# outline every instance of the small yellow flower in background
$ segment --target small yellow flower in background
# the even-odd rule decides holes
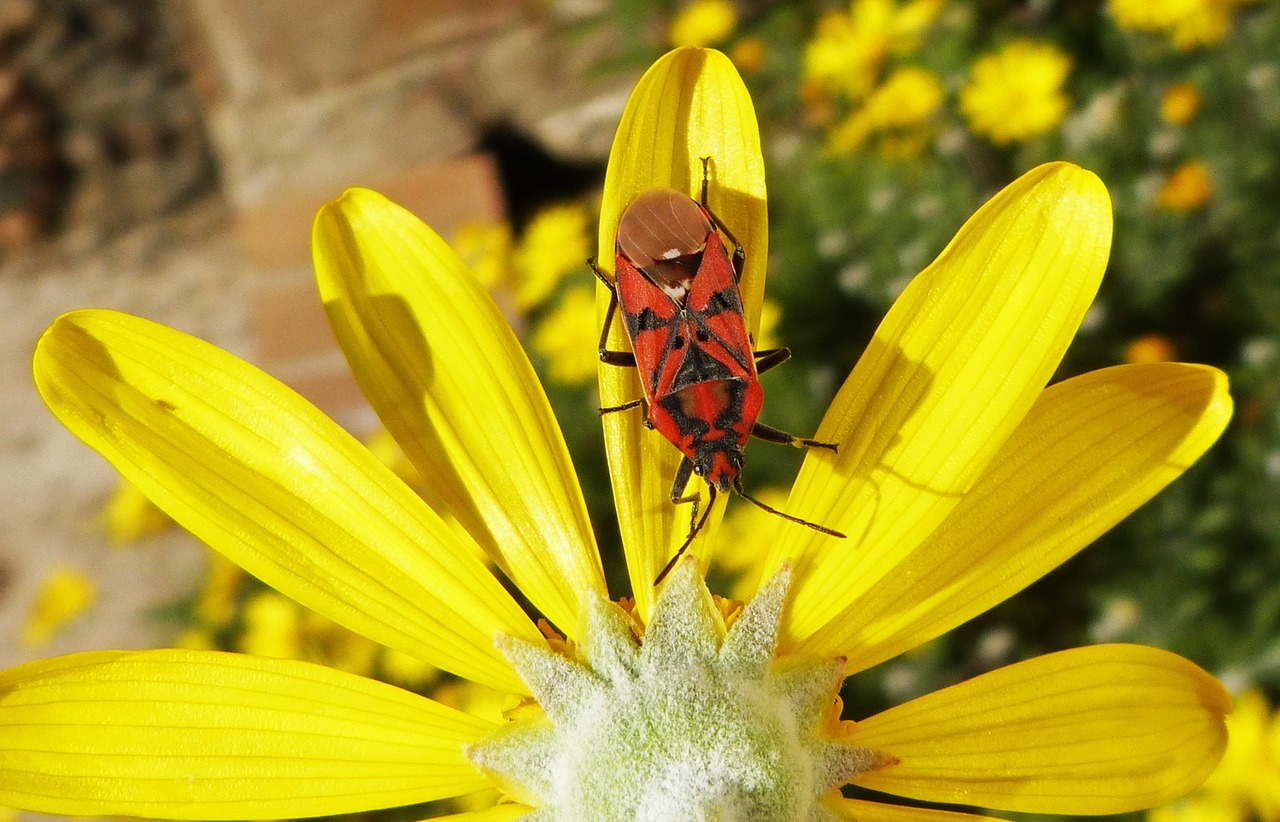
[[[751,74],[757,72],[763,67],[768,56],[767,47],[762,39],[755,37],[747,37],[740,40],[733,45],[729,54],[731,60],[740,72]]]
[[[1248,691],[1237,698],[1233,709],[1226,721],[1230,739],[1221,762],[1201,788],[1178,802],[1151,810],[1147,815],[1148,822],[1280,822],[1280,715],[1273,713],[1265,697],[1259,691]]]
[[[1266,698],[1259,691],[1250,691],[1241,695],[1227,721],[1229,740],[1223,759],[1204,785],[1203,792],[1232,799],[1242,805],[1263,822],[1275,822],[1280,819],[1280,715],[1274,713]]]
[[[868,98],[865,108],[873,128],[884,129],[901,128],[916,125],[928,119],[942,104],[944,92],[940,79],[932,72],[918,67],[904,67],[896,70]]]
[[[513,242],[510,227],[504,222],[475,221],[466,223],[459,227],[452,238],[452,246],[474,273],[478,281],[488,290],[493,291],[507,282]]]
[[[59,566],[48,573],[42,582],[36,597],[29,609],[22,628],[21,637],[22,644],[29,647],[43,645],[89,608],[96,599],[97,587],[91,578],[79,569],[69,566]]]
[[[262,591],[248,598],[242,612],[242,631],[235,644],[240,652],[257,656],[288,659],[301,659],[302,653],[300,609],[293,601],[273,591]]]
[[[856,546],[782,522],[745,605],[713,600],[702,576],[719,522],[714,516],[660,588],[652,580],[688,531],[688,512],[667,498],[677,454],[633,412],[605,415],[605,436],[632,599],[612,600],[576,474],[543,390],[513,332],[484,288],[434,232],[378,194],[355,188],[320,210],[312,244],[322,301],[367,398],[464,528],[453,529],[350,435],[282,384],[218,348],[164,326],[109,310],[78,310],[56,319],[35,349],[35,383],[54,414],[188,529],[286,596],[361,635],[497,692],[506,709],[495,719],[383,683],[305,661],[190,650],[94,651],[41,660],[0,672],[0,803],[50,813],[196,818],[300,818],[402,806],[485,791],[512,800],[456,818],[473,822],[704,818],[727,812],[755,822],[897,821],[922,813],[839,793],[846,783],[914,800],[1035,813],[1114,814],[1168,802],[1199,786],[1222,755],[1229,698],[1219,683],[1188,660],[1155,648],[1117,643],[1070,649],[1006,666],[867,717],[845,717],[837,694],[844,678],[918,647],[1018,592],[1080,550],[1177,477],[1219,437],[1232,413],[1224,374],[1208,366],[1168,363],[1115,366],[1048,385],[1099,286],[1111,242],[1110,198],[1094,174],[1060,162],[1030,170],[980,208],[938,258],[905,287],[829,408],[815,436],[842,448],[806,455],[785,510],[858,536]],[[768,252],[764,165],[752,103],[730,61],[717,52],[681,48],[651,66],[628,103],[609,159],[598,242],[607,265],[621,211],[643,190],[699,185],[702,157],[714,157],[710,201],[747,250],[740,284],[749,329],[757,332]],[[632,370],[601,368],[601,404],[620,404],[640,395]],[[487,550],[503,581],[474,556]]]
[[[1200,46],[1215,44],[1223,40],[1230,31],[1234,15],[1240,8],[1258,0],[1166,0],[1160,3],[1147,0],[1109,0],[1108,7],[1118,26],[1132,30],[1168,33],[1177,50],[1188,51]]]
[[[1108,0],[1108,9],[1119,26],[1133,30],[1154,31],[1170,30],[1182,20],[1194,14],[1205,5],[1206,0],[1164,0],[1160,2],[1151,2],[1151,0]]]
[[[366,676],[372,675],[380,655],[380,646],[366,637],[345,628],[324,615],[309,610],[303,613],[300,621],[302,649],[302,659],[346,672]]]
[[[1062,89],[1071,68],[1071,59],[1054,45],[1017,39],[996,52],[983,55],[973,66],[971,80],[960,92],[960,107],[974,133],[988,137],[995,145],[1005,145],[1045,134],[1057,128],[1071,104]]]
[[[546,207],[536,214],[518,240],[510,264],[515,283],[516,305],[525,310],[543,304],[566,275],[582,273],[585,261],[590,254],[590,247],[587,209],[579,202]]]
[[[732,34],[737,24],[737,12],[732,2],[728,0],[693,0],[677,12],[669,24],[667,34],[669,44],[676,47],[685,46],[703,47],[721,43]]]
[[[393,649],[384,649],[380,661],[381,671],[387,681],[414,690],[421,691],[441,678],[439,669],[409,654]]]
[[[1160,112],[1162,120],[1173,125],[1184,125],[1192,119],[1199,109],[1201,101],[1199,90],[1195,84],[1188,82],[1181,82],[1170,86],[1162,96]]]
[[[1213,196],[1213,181],[1209,166],[1204,161],[1189,161],[1178,166],[1171,172],[1158,193],[1155,202],[1158,208],[1178,212],[1187,212],[1202,208]]]
[[[198,626],[192,626],[180,630],[172,641],[172,647],[179,649],[209,651],[218,650],[219,646],[214,636],[205,628]]]
[[[1168,337],[1158,334],[1147,334],[1136,338],[1126,347],[1124,355],[1124,363],[1153,363],[1173,361],[1176,357],[1176,348]]]
[[[209,555],[209,564],[204,583],[195,603],[194,614],[200,625],[216,630],[227,626],[236,615],[239,597],[245,578],[244,570],[221,554],[210,550]]]
[[[546,207],[535,214],[520,236],[513,240],[510,227],[503,223],[479,222],[466,224],[454,235],[453,244],[460,258],[476,272],[477,280],[491,292],[508,292],[513,296],[516,307],[524,311],[537,307],[547,300],[567,274],[581,273],[590,246],[587,208],[581,203],[565,203]]]
[[[377,644],[340,626],[324,616],[300,607],[296,602],[274,591],[266,590],[255,593],[247,599],[241,614],[242,622],[240,634],[233,640],[236,648],[243,653],[272,658],[302,660],[322,664],[341,671],[367,676],[372,673],[380,649]]]
[[[928,137],[928,121],[942,105],[945,92],[940,80],[933,72],[917,67],[903,67],[896,70],[879,86],[868,95],[864,103],[842,122],[834,127],[828,136],[828,146],[835,151],[849,151],[857,149],[871,136],[878,133],[890,133],[897,137],[914,136]]]
[[[531,341],[531,348],[547,361],[548,374],[551,379],[565,385],[582,385],[594,380],[599,362],[597,351],[599,332],[596,323],[595,289],[585,283],[567,289],[555,307],[537,323]]]
[[[803,76],[807,84],[829,90],[856,100],[862,98],[875,87],[885,60],[891,55],[908,55],[918,50],[923,35],[936,18],[946,0],[911,0],[901,4],[895,0],[853,0],[849,12],[829,12],[820,19],[805,49]]]
[[[121,479],[102,512],[102,521],[109,543],[120,548],[162,533],[173,526],[173,522],[133,484]]]
[[[1178,21],[1171,31],[1171,38],[1175,48],[1181,51],[1189,51],[1201,46],[1213,45],[1225,39],[1231,29],[1233,13],[1237,4],[1226,0],[1204,0],[1196,11]]]

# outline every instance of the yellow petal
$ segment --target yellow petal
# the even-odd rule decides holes
[[[1230,709],[1230,697],[1216,680],[1187,660],[1162,650],[1133,645],[1100,645],[1051,654],[1000,669],[901,705],[858,723],[849,740],[897,758],[898,764],[858,777],[856,785],[924,801],[957,803],[1014,811],[1061,814],[1111,814],[1151,807],[1180,797],[1201,784],[1221,757],[1227,739],[1224,718]]]
[[[440,817],[430,817],[431,822],[507,822],[518,819],[527,814],[534,809],[521,804],[511,803],[497,805],[491,808],[479,811],[472,811]]]
[[[708,205],[746,248],[746,263],[740,284],[750,330],[758,328],[767,256],[767,225],[764,173],[757,122],[749,95],[733,64],[719,51],[684,47],[666,54],[644,74],[630,97],[611,150],[600,217],[598,263],[607,271],[613,271],[616,229],[622,212],[641,192],[666,186],[699,198],[702,178],[702,157],[710,158]],[[689,506],[673,507],[668,496],[681,454],[657,432],[644,429],[640,409],[604,415],[605,442],[630,578],[640,614],[646,617],[653,602],[652,581],[689,531]],[[641,398],[641,386],[633,369],[600,366],[601,406],[610,407]],[[693,550],[706,563],[706,547],[724,509],[722,502]],[[617,317],[608,344],[612,350],[629,350],[621,317]],[[602,319],[609,295],[602,285],[597,292]],[[699,489],[705,501],[706,486],[694,480],[688,491]]]
[[[369,190],[353,189],[320,210],[313,231],[313,251],[321,294],[338,338],[365,393],[386,425],[452,512],[547,619],[573,635],[582,596],[606,593],[603,573],[582,494],[561,432],[539,381],[505,318],[459,257],[433,231],[404,209]]]
[[[1225,374],[1208,366],[1162,363],[1106,368],[1048,387],[972,489],[933,534],[908,555],[896,555],[899,566],[876,570],[878,585],[844,606],[830,622],[799,644],[804,653],[847,657],[849,673],[869,667],[944,633],[1016,593],[1076,553],[1162,489],[1192,464],[1221,434],[1232,412]]]
[[[100,453],[178,523],[259,578],[299,602],[372,639],[469,678],[509,690],[523,691],[523,684],[492,643],[498,632],[542,641],[529,619],[458,535],[352,437],[291,390],[250,365],[209,344],[150,321],[111,311],[88,310],[66,314],[54,323],[38,343],[34,365],[37,387],[54,414],[75,434]]]
[[[824,799],[824,804],[836,813],[839,817],[857,822],[980,822],[987,820],[998,822],[995,818],[959,812],[934,809],[917,808],[839,797]]]
[[[240,819],[308,817],[399,806],[472,792],[489,784],[464,756],[462,748],[494,730],[490,723],[388,685],[308,663],[213,652],[164,650],[135,652],[97,651],[37,661],[0,674],[0,804],[53,814],[157,817],[179,819]]]
[[[967,493],[1047,383],[1092,300],[1105,267],[1111,234],[1111,211],[1107,192],[1095,175],[1068,163],[1055,163],[1029,171],[983,206],[965,225],[933,264],[917,276],[895,303],[832,404],[815,438],[840,444],[839,453],[811,452],[805,460],[787,508],[788,512],[848,534],[843,541],[800,527],[784,528],[765,569],[765,579],[788,558],[793,568],[793,600],[784,629],[792,637],[805,637],[832,619],[844,606],[878,583],[883,575],[931,533]]]

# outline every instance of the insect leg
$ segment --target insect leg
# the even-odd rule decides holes
[[[712,220],[717,229],[727,236],[734,247],[732,258],[732,266],[734,270],[734,279],[736,284],[740,279],[745,261],[745,248],[716,214],[708,206],[708,165],[710,160],[710,156],[700,158],[703,166],[703,175],[701,189],[700,203]]]
[[[638,399],[615,406],[607,407],[600,407],[597,412],[601,415],[623,411],[641,406],[645,403],[643,399]]]
[[[598,344],[598,355],[601,362],[609,365],[623,367],[636,367],[634,353],[626,351],[616,351],[607,349],[607,341],[618,306],[618,300],[616,288],[596,263],[594,258],[590,258],[587,262],[595,275],[609,290],[611,295],[609,305]],[[634,403],[608,409],[601,409],[601,413],[608,411],[634,407]]]
[[[756,422],[752,427],[751,434],[759,439],[780,444],[788,444],[796,447],[821,448],[834,452],[838,452],[838,444],[818,441],[806,438],[801,438],[760,422]]]
[[[670,501],[676,505],[687,503],[692,503],[690,523],[690,531],[685,543],[686,547],[701,526],[698,518],[698,512],[700,508],[701,500],[699,492],[686,493],[688,485],[693,473],[693,463],[688,457],[684,457],[678,466],[670,493]],[[712,487],[710,492],[714,495],[715,491]]]
[[[763,373],[789,360],[791,353],[788,348],[782,347],[752,352],[756,360],[757,373]]]
[[[749,495],[742,486],[740,478],[734,478],[734,488],[738,494],[763,510],[776,515],[791,522],[805,526],[821,533],[843,539],[847,536],[840,532],[786,513],[772,507]]]
[[[716,486],[708,485],[710,498],[701,518],[697,518],[699,503],[699,495],[686,496],[683,493],[692,474],[692,462],[685,457],[679,466],[671,494],[672,503],[693,502],[693,509],[690,530],[685,540],[655,578],[654,585],[660,584],[682,556],[704,524],[712,509],[716,495]]]
[[[684,457],[678,465],[670,494],[670,499],[673,504],[681,504],[693,501],[696,518],[700,497],[698,494],[684,495],[693,473],[693,463],[688,457]]]

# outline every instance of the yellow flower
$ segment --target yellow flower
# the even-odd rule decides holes
[[[1130,29],[1149,31],[1170,30],[1182,20],[1194,14],[1206,5],[1206,0],[1164,0],[1160,2],[1150,2],[1150,0],[1109,0],[1108,9],[1119,26]]]
[[[392,649],[384,649],[381,660],[381,669],[386,680],[393,683],[416,690],[420,690],[436,681],[439,677],[439,670],[414,656]]]
[[[858,100],[874,87],[885,59],[891,54],[906,55],[918,49],[923,34],[933,22],[943,4],[943,0],[914,0],[901,4],[894,0],[853,0],[849,13],[831,11],[819,19],[813,38],[806,45],[804,59],[804,78],[808,82]]]
[[[1175,47],[1184,52],[1200,46],[1216,43],[1224,39],[1230,30],[1233,16],[1239,8],[1257,0],[1165,0],[1161,2],[1149,2],[1145,0],[1109,0],[1109,10],[1119,27],[1136,30],[1168,33]]]
[[[538,212],[520,237],[511,260],[516,286],[515,293],[517,304],[526,309],[542,304],[548,298],[555,287],[567,274],[580,274],[589,253],[589,236],[587,211],[581,203],[550,206]]]
[[[205,626],[217,629],[226,626],[234,617],[236,613],[237,603],[244,577],[244,572],[240,567],[219,553],[209,552],[209,567],[206,579],[195,605],[195,615],[198,621]]]
[[[512,250],[512,240],[510,228],[506,223],[473,221],[462,224],[454,235],[452,247],[473,273],[476,278],[486,289],[493,291],[507,280]]]
[[[1171,172],[1156,197],[1156,205],[1161,208],[1177,212],[1189,212],[1200,208],[1208,202],[1213,193],[1213,182],[1209,166],[1204,161],[1190,161],[1180,165]]]
[[[1268,822],[1280,821],[1280,715],[1272,713],[1265,697],[1257,691],[1249,691],[1240,696],[1233,711],[1227,718],[1229,741],[1221,762],[1200,789],[1176,803],[1152,810],[1147,815],[1149,822]]]
[[[1235,3],[1209,0],[1193,13],[1180,20],[1172,29],[1171,35],[1174,46],[1181,51],[1189,51],[1199,46],[1216,44],[1226,37],[1230,30]]]
[[[1240,696],[1234,709],[1227,719],[1229,742],[1223,759],[1203,787],[1203,793],[1232,800],[1245,808],[1254,817],[1265,822],[1280,820],[1280,715],[1273,713],[1265,697],[1259,691],[1249,691]]]
[[[1190,121],[1198,110],[1201,102],[1199,91],[1194,84],[1187,82],[1181,82],[1170,86],[1162,97],[1161,104],[1161,117],[1165,122],[1175,125],[1183,125]]]
[[[1052,45],[1017,39],[997,52],[984,55],[974,65],[970,82],[961,90],[960,107],[975,133],[986,136],[996,145],[1005,145],[1050,132],[1061,122],[1069,107],[1069,101],[1062,89],[1071,67],[1070,58]]]
[[[301,658],[347,672],[368,676],[372,675],[381,647],[364,636],[347,629],[323,615],[308,611],[302,615],[300,624],[303,654]]]
[[[51,571],[43,580],[36,598],[30,607],[22,629],[21,640],[23,645],[35,646],[44,644],[90,607],[96,599],[96,585],[85,573],[75,567],[59,566]]]
[[[214,638],[207,629],[200,627],[188,627],[179,632],[172,642],[174,648],[193,650],[214,650],[217,646]]]
[[[735,43],[730,52],[730,57],[734,64],[742,73],[753,73],[759,71],[764,65],[768,55],[767,48],[763,40],[753,37],[742,39]]]
[[[1147,363],[1168,362],[1174,360],[1176,356],[1176,350],[1172,342],[1165,336],[1157,334],[1147,334],[1134,339],[1127,347],[1124,354],[1124,362],[1129,363]]]
[[[867,100],[866,109],[873,128],[881,129],[900,128],[918,124],[928,119],[941,105],[944,94],[943,86],[936,75],[927,70],[916,67],[905,67],[896,70]]]
[[[265,591],[250,597],[243,608],[243,631],[237,643],[241,652],[257,656],[293,659],[301,659],[302,649],[299,608],[293,601],[275,592]]]
[[[733,4],[727,0],[693,0],[679,11],[670,22],[667,32],[668,42],[673,46],[707,46],[722,42],[731,35],[737,25],[737,13]]]
[[[589,285],[583,284],[568,289],[554,309],[538,323],[531,342],[533,350],[547,359],[550,379],[566,385],[581,385],[590,382],[595,376],[599,361],[596,349],[599,335],[595,316],[596,312],[594,292]]]
[[[121,479],[104,508],[102,519],[109,542],[116,546],[129,545],[164,532],[174,523],[131,483]]]
[[[832,130],[828,141],[831,148],[837,151],[855,150],[872,134],[878,132],[891,132],[900,137],[919,130],[942,105],[945,92],[939,79],[932,72],[916,67],[905,67],[896,70],[867,97],[863,105]]]
[[[818,437],[843,447],[806,458],[786,510],[857,535],[856,546],[789,524],[780,527],[749,603],[715,605],[693,558],[679,564],[658,591],[651,581],[688,530],[688,511],[666,499],[676,450],[631,412],[606,415],[606,440],[634,602],[611,602],[578,483],[540,385],[494,302],[438,235],[372,191],[352,190],[319,212],[313,244],[322,299],[371,404],[467,530],[456,533],[353,438],[280,383],[207,343],[141,319],[106,310],[75,311],[54,321],[35,351],[36,383],[53,412],[180,523],[286,595],[368,638],[508,695],[515,705],[498,720],[319,664],[190,650],[88,652],[34,662],[0,673],[0,803],[50,813],[199,818],[306,817],[399,806],[497,788],[510,800],[461,819],[696,819],[727,812],[755,820],[853,819],[894,822],[919,815],[879,802],[841,797],[845,782],[912,799],[1039,813],[1113,814],[1167,802],[1198,786],[1222,754],[1229,698],[1214,678],[1175,654],[1135,645],[1095,645],[1019,662],[854,722],[840,716],[841,679],[924,643],[1031,584],[1159,491],[1216,440],[1231,413],[1224,375],[1210,367],[1170,363],[1118,366],[1046,386],[1095,293],[1109,251],[1111,216],[1106,190],[1092,174],[1065,163],[1033,169],[983,206],[895,303],[818,428]],[[607,172],[599,241],[608,263],[620,212],[638,193],[662,185],[695,192],[704,156],[713,158],[710,204],[748,250],[741,281],[749,327],[757,330],[768,245],[763,166],[753,106],[729,60],[718,53],[684,48],[664,57],[641,79],[622,118]],[[617,405],[640,395],[634,372],[601,369],[602,402]],[[479,543],[543,619],[541,630],[464,543]],[[691,552],[706,562],[714,521],[696,539]],[[972,818],[930,810],[936,821]]]

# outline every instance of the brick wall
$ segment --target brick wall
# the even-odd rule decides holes
[[[221,181],[254,283],[250,308],[259,364],[303,393],[348,427],[363,433],[373,424],[333,340],[315,294],[309,257],[309,229],[317,207],[353,184],[375,188],[418,214],[444,236],[466,220],[504,218],[504,202],[495,162],[475,149],[486,122],[503,121],[553,145],[555,150],[599,159],[607,148],[630,78],[586,84],[582,69],[599,47],[578,37],[566,50],[548,50],[546,37],[565,20],[554,20],[535,0],[293,0],[284,4],[253,0],[183,0],[176,5],[185,46],[220,165]]]

